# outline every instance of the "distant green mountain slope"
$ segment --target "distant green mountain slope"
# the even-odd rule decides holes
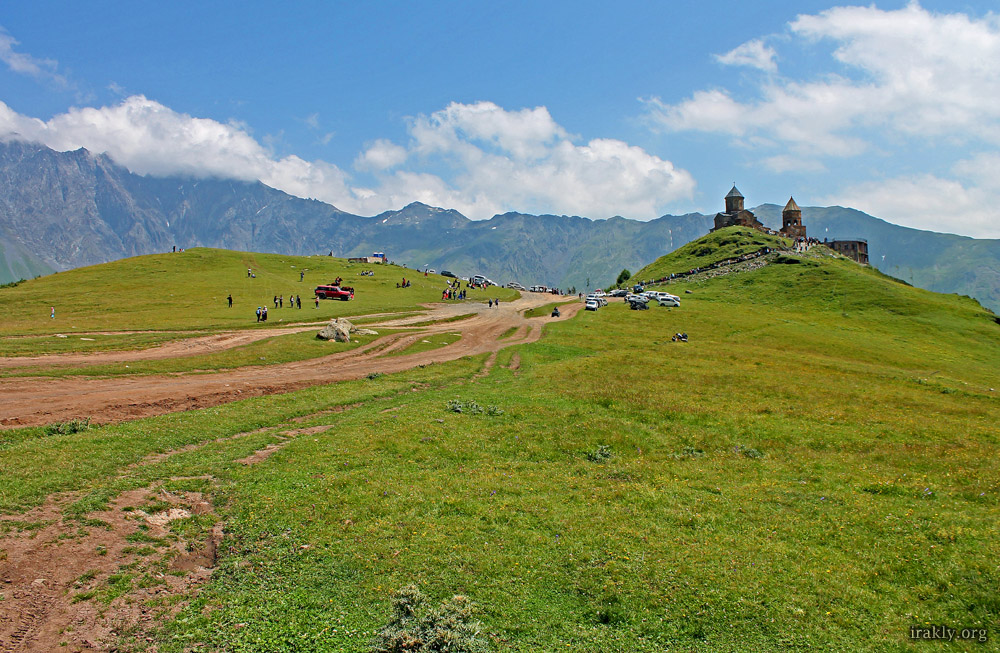
[[[22,279],[30,279],[40,276],[50,274],[56,270],[46,264],[14,240],[9,240],[0,236],[0,283],[5,283]]]

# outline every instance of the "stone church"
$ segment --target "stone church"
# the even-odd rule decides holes
[[[806,238],[806,228],[802,223],[801,210],[792,197],[790,197],[782,212],[782,227],[779,232],[787,237],[795,239],[800,238]]]
[[[714,220],[715,227],[710,231],[732,226],[743,226],[761,230],[765,230],[764,225],[756,218],[754,214],[744,208],[744,197],[734,184],[733,188],[725,197],[725,212],[717,213]]]
[[[762,224],[751,211],[744,209],[744,197],[734,185],[725,198],[726,212],[717,213],[714,219],[714,227],[711,231],[732,226],[741,226],[753,228],[768,233],[775,233]],[[802,224],[801,209],[791,197],[782,211],[782,227],[779,234],[793,239],[806,238],[806,227]]]

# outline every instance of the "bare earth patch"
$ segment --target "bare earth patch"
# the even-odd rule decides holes
[[[397,333],[381,337],[358,349],[333,353],[327,356],[266,367],[243,368],[206,374],[179,374],[100,378],[22,378],[0,379],[0,427],[30,426],[80,418],[90,418],[98,424],[213,406],[251,397],[288,392],[315,385],[362,378],[373,372],[393,373],[424,365],[497,351],[507,346],[535,342],[541,335],[541,324],[554,321],[550,318],[524,318],[523,311],[551,300],[549,296],[527,295],[493,309],[477,304],[443,305],[430,314],[435,318],[461,311],[478,310],[476,316],[460,321],[421,328],[421,333]],[[461,333],[460,339],[449,345],[427,351],[390,356],[430,333]],[[573,301],[564,305],[562,319],[570,319],[582,305]],[[499,340],[512,327],[519,327],[513,336]],[[104,355],[110,360],[123,353],[105,351]]]
[[[146,488],[123,493],[104,511],[90,513],[84,520],[64,519],[63,510],[74,498],[64,495],[22,515],[0,517],[0,649],[3,653],[114,650],[121,640],[144,641],[159,621],[176,612],[193,590],[209,578],[223,529],[214,518],[212,507],[200,493],[170,493]],[[184,529],[199,536],[188,540],[171,529],[172,524],[201,517],[202,527]]]

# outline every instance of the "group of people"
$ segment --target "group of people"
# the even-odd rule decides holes
[[[256,312],[257,322],[267,322],[267,306],[257,306]]]
[[[686,332],[684,333],[676,333],[672,338],[672,342],[688,342],[688,336]]]
[[[360,276],[370,276],[374,278],[375,274],[374,270],[367,270],[360,272]]]
[[[410,281],[403,277],[401,283],[397,282],[396,287],[399,288],[407,288],[411,286],[411,285]]]
[[[301,309],[302,307],[301,297],[298,295],[289,295],[289,308],[296,307]],[[274,296],[274,304],[275,308],[282,308],[284,300],[283,295]],[[317,299],[317,307],[318,305],[318,297]]]
[[[247,277],[250,278],[255,278],[256,276],[254,271],[250,268],[248,268],[247,271]]]
[[[443,291],[442,298],[444,300],[462,300],[466,299],[466,291],[464,290],[459,291],[452,288],[448,288]]]
[[[799,237],[795,242],[793,249],[797,252],[804,252],[809,250],[812,246],[821,244],[818,238],[806,237]]]

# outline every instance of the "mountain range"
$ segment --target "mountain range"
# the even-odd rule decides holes
[[[714,216],[697,213],[664,216],[645,222],[618,217],[600,221],[581,217],[506,213],[476,222],[455,211],[416,203],[371,217],[353,215],[323,202],[295,197],[255,181],[137,176],[107,157],[82,149],[62,153],[32,142],[0,141],[0,283],[136,255],[200,246],[279,253],[360,256],[384,250],[392,261],[416,268],[449,269],[461,275],[484,274],[497,281],[581,288],[610,285],[624,267],[633,271],[709,231]],[[884,272],[930,290],[971,295],[993,310],[1000,310],[1000,240],[985,240],[900,227],[856,210],[839,207],[802,207],[803,222],[812,236],[834,238],[867,238],[871,263]],[[766,226],[780,227],[781,205],[763,204],[752,209]]]

